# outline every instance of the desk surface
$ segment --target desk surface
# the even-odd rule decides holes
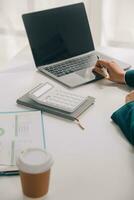
[[[46,199],[49,200],[80,200],[84,199],[101,200],[134,200],[134,194],[133,190],[134,186],[134,152],[132,148],[122,135],[120,130],[112,122],[110,118],[111,114],[119,107],[124,104],[124,97],[130,90],[128,87],[119,85],[105,80],[101,80],[95,83],[85,85],[75,89],[73,91],[83,94],[87,94],[95,97],[96,99],[95,105],[91,106],[80,118],[80,119],[85,128],[84,132],[75,124],[72,122],[58,118],[46,113],[43,115],[45,128],[46,142],[48,151],[52,153],[55,161],[52,170],[49,193]],[[0,88],[1,94],[0,103],[1,111],[27,110],[15,104],[16,99],[38,83],[42,81],[48,81],[60,87],[61,85],[38,72],[35,69],[29,49],[26,49],[18,55],[12,60],[10,68],[0,73]],[[19,177],[0,177],[0,200],[21,200],[23,199]],[[127,49],[102,48],[101,51],[110,55],[119,58],[132,64],[134,64],[134,51]]]

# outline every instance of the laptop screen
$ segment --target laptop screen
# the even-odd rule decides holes
[[[69,58],[89,52],[94,50],[94,46],[86,13],[85,8],[83,3],[80,3],[67,6],[47,10],[31,13],[25,14],[22,16],[29,41],[33,55],[35,63],[37,67],[48,64],[63,60]]]

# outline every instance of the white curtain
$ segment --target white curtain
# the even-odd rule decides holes
[[[102,34],[101,43],[104,45],[113,46],[126,47],[130,48],[134,48],[134,0],[103,0],[102,13]]]

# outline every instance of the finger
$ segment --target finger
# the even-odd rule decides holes
[[[93,70],[93,72],[95,72],[100,75],[104,77],[106,77],[106,75],[102,69],[97,67],[96,66]]]
[[[110,62],[106,60],[98,60],[96,64],[97,67],[101,68],[105,67],[104,68],[108,69],[110,65]]]
[[[111,80],[109,76],[108,76],[104,78],[108,80],[111,81]]]
[[[97,67],[95,67],[95,69],[94,67],[92,71],[99,73],[101,72],[101,69]]]
[[[100,64],[100,60],[98,60],[95,65],[95,67],[100,68],[104,67]]]

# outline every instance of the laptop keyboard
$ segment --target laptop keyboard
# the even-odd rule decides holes
[[[54,75],[58,77],[60,77],[74,72],[77,71],[87,68],[92,65],[96,63],[97,59],[97,56],[94,54],[89,54],[91,55],[87,55],[82,57],[69,60],[63,62],[59,64],[55,64],[47,67],[45,67],[45,70]]]
[[[125,70],[130,68],[130,65],[120,61],[116,59],[113,59],[108,56],[98,53],[96,54],[89,54],[79,58],[78,57],[70,60],[65,61],[61,63],[50,65],[52,66],[45,67],[45,71],[47,71],[52,74],[58,77],[60,77],[77,71],[90,67],[94,66],[97,61],[97,56],[101,59],[110,60],[114,60]]]

